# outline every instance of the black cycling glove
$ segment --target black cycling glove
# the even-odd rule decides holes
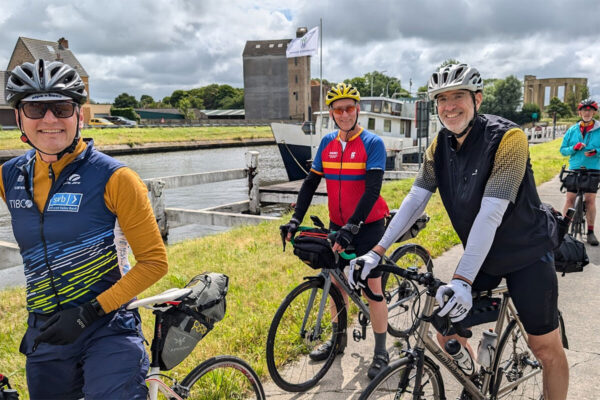
[[[335,239],[335,243],[337,243],[344,249],[348,248],[348,247],[351,243],[354,237],[354,236],[350,230],[344,226],[339,229],[336,233]]]
[[[76,341],[83,331],[87,327],[100,318],[99,314],[91,303],[89,302],[80,306],[59,312],[52,316],[40,329],[41,333],[35,339],[34,349],[40,343],[47,343],[55,345],[63,345],[70,344]]]
[[[283,240],[290,233],[293,238],[298,229],[300,222],[295,218],[291,218],[291,219],[287,224],[283,225],[280,226],[280,230]]]

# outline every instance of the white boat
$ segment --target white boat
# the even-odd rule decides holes
[[[400,170],[402,163],[418,163],[419,141],[416,124],[416,102],[421,99],[414,98],[394,99],[383,97],[365,97],[360,99],[360,112],[358,120],[359,125],[381,137],[385,144],[387,155],[386,170]],[[326,134],[337,129],[328,112],[314,112],[316,119],[315,128],[310,122],[298,123],[272,123],[271,127],[290,181],[303,179],[307,174],[322,137]],[[421,150],[425,149],[432,137],[437,134],[439,123],[436,115],[431,114],[429,120],[429,137],[421,138]]]

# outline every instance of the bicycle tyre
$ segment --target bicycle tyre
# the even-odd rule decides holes
[[[388,333],[394,337],[405,338],[410,334],[420,310],[420,292],[418,286],[413,282],[391,272],[384,272],[382,276],[382,285],[384,296],[388,305]],[[397,265],[401,268],[416,267],[420,270],[425,269],[431,273],[433,269],[433,264],[430,256],[426,249],[418,245],[410,244],[405,244],[394,251],[389,258]]]
[[[186,388],[190,393],[186,396],[181,396],[187,399],[194,400],[215,399],[215,400],[238,399],[250,399],[265,400],[265,395],[264,390],[258,376],[248,363],[241,359],[233,356],[217,356],[204,361],[191,371],[182,381],[180,385]]]
[[[409,369],[406,368],[413,363],[407,356],[392,363],[377,375],[370,383],[360,396],[359,400],[376,399],[380,400],[406,398],[398,395],[411,394],[408,398],[413,398],[412,394],[414,391],[414,379],[417,375],[413,371],[416,365]],[[429,357],[425,356],[423,368],[423,375],[421,383],[421,391],[422,395],[419,399],[438,399],[445,398],[445,390],[442,376],[439,368]],[[399,384],[407,373],[412,374],[408,378],[408,384],[404,385]]]
[[[332,284],[328,293],[329,301],[333,300],[338,312],[338,331],[333,333],[329,305],[324,308],[320,334],[314,336],[316,319],[323,294],[324,280],[314,278],[300,284],[289,293],[279,307],[272,321],[268,334],[266,348],[266,356],[269,373],[275,383],[284,390],[291,392],[302,392],[314,387],[330,368],[338,352],[342,336],[346,334],[347,316],[344,300],[338,289]],[[333,342],[333,350],[325,361],[318,362],[311,361],[307,354],[331,338]],[[312,292],[315,296],[311,309],[307,310],[308,302]],[[305,332],[300,330],[305,314],[306,318]]]
[[[542,367],[540,362],[536,359],[528,345],[525,337],[517,325],[516,320],[512,319],[506,327],[502,335],[497,347],[493,370],[495,382],[490,387],[490,391],[493,391],[497,399],[540,399],[543,394],[542,373]],[[525,375],[537,371],[537,373],[507,392],[500,394],[508,385]]]
[[[570,228],[570,233],[572,237],[576,239],[579,235],[579,240],[583,238],[583,232],[585,227],[584,206],[584,201],[583,196],[578,193],[575,199],[574,206],[575,212],[573,216]]]

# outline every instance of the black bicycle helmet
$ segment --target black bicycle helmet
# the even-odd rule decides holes
[[[14,108],[17,108],[20,101],[26,97],[33,94],[52,93],[58,93],[73,99],[77,103],[81,105],[85,103],[87,99],[87,94],[84,83],[77,71],[71,66],[58,61],[50,61],[39,59],[32,63],[27,62],[16,67],[10,72],[6,87],[6,102]]]
[[[590,98],[589,98],[581,101],[578,106],[578,111],[582,109],[587,107],[592,108],[597,111],[598,111],[598,103],[592,99]]]

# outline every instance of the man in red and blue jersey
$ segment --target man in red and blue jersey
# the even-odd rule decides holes
[[[351,84],[341,83],[331,89],[327,94],[326,103],[329,107],[329,113],[339,129],[328,134],[322,139],[310,171],[299,192],[294,214],[290,222],[282,227],[290,241],[304,217],[322,177],[326,178],[330,224],[330,229],[337,232],[333,250],[339,253],[352,244],[357,255],[362,255],[369,251],[381,238],[385,230],[385,218],[389,212],[387,205],[380,193],[385,168],[386,152],[382,139],[358,125],[360,94]],[[367,375],[372,379],[390,361],[386,348],[387,307],[385,302],[376,302],[369,299],[369,307],[375,339],[375,355]],[[333,349],[333,342],[329,340],[310,354],[311,359],[318,361],[325,360]],[[368,280],[369,288],[376,294],[382,294],[381,285],[381,276]],[[330,303],[333,321],[337,324],[335,304]],[[340,354],[346,346],[346,334],[337,350]],[[346,305],[348,301],[346,293],[342,291]]]

